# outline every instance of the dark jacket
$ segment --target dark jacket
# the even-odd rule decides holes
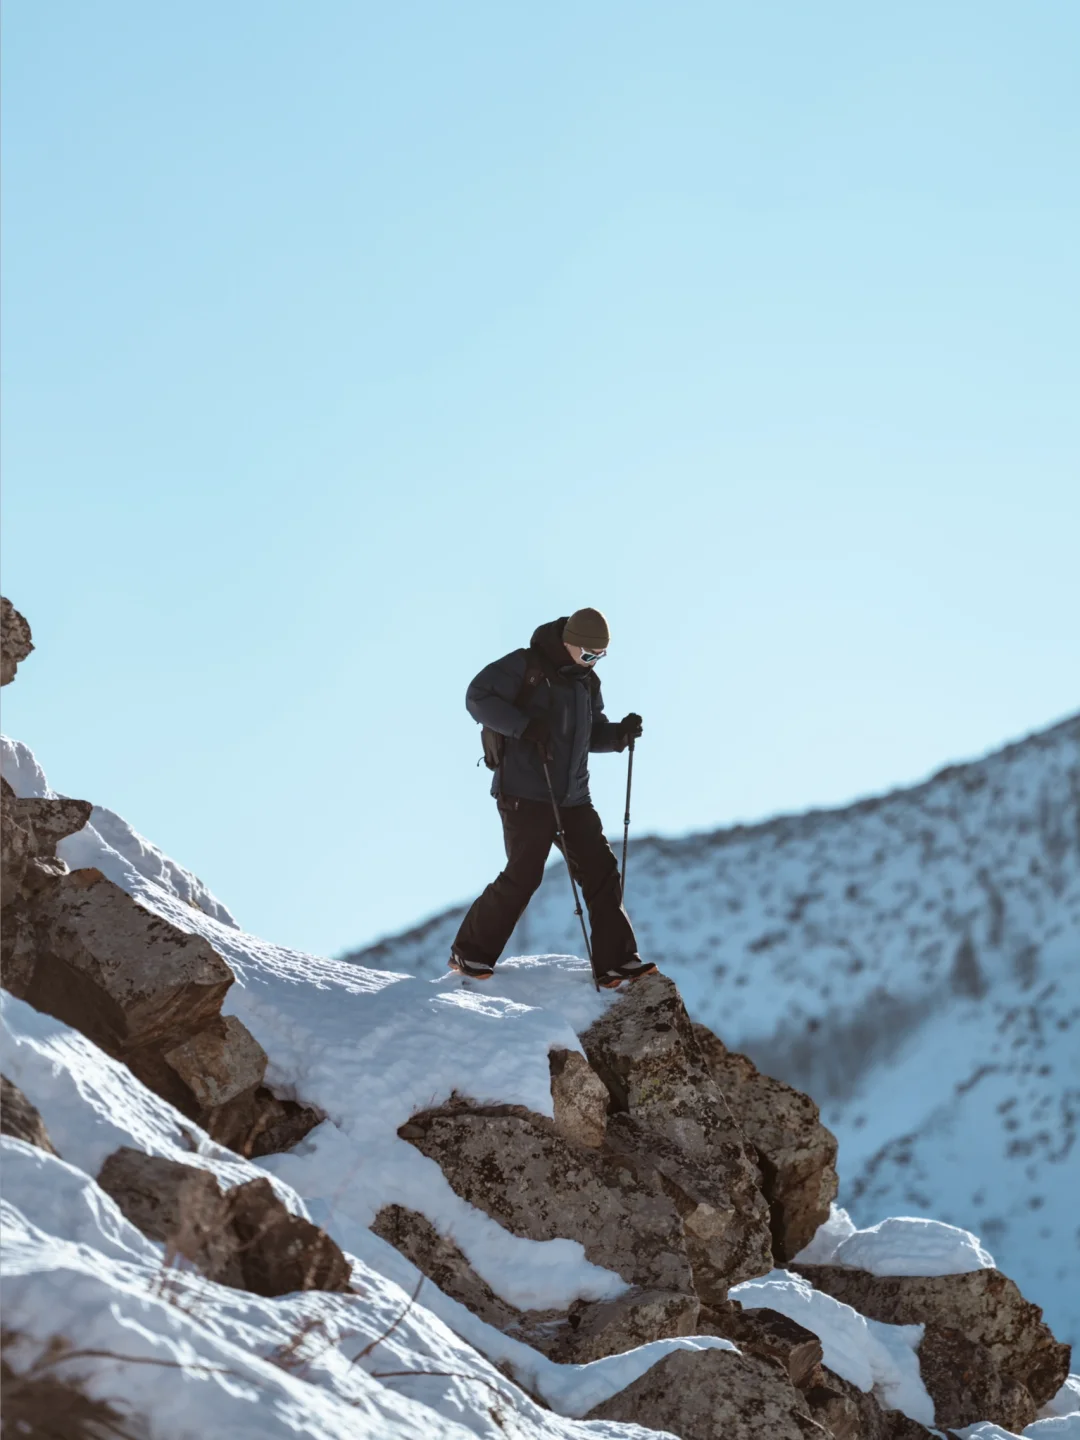
[[[523,710],[514,705],[525,678],[529,654],[526,648],[518,649],[485,667],[468,686],[465,705],[475,720],[506,737],[503,764],[493,773],[492,794],[549,801],[539,747],[520,738],[531,717],[546,717],[551,727],[552,758],[548,766],[559,805],[575,806],[589,803],[588,751],[616,751],[625,748],[626,739],[620,726],[605,718],[599,680],[593,672],[571,662],[561,638],[566,617],[540,626],[534,633],[530,644],[544,666],[544,680],[535,686]]]

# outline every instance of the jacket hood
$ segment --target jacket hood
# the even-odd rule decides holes
[[[557,670],[574,664],[566,650],[562,636],[568,617],[565,616],[538,626],[531,637],[530,646],[536,650]]]

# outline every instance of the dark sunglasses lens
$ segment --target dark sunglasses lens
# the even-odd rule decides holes
[[[595,652],[583,649],[581,656],[582,663],[589,664],[594,663],[606,654],[606,650],[597,651]]]

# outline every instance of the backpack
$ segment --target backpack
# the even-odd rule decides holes
[[[526,670],[522,684],[513,702],[516,708],[524,709],[531,699],[537,685],[547,678],[547,671],[537,652],[530,648],[527,653]],[[486,725],[481,728],[481,738],[483,749],[483,760],[489,770],[494,771],[500,768],[505,753],[506,737]]]
[[[513,702],[516,708],[524,709],[531,699],[537,685],[546,679],[551,684],[548,667],[536,651],[530,647],[527,652],[526,670],[522,684]],[[500,768],[505,752],[506,736],[484,725],[481,730],[481,738],[483,749],[483,761],[489,770],[494,771]],[[586,679],[594,699],[599,690],[599,681],[595,673],[590,672]]]

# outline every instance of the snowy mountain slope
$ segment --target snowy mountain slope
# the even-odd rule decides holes
[[[650,838],[630,842],[628,902],[644,951],[674,977],[692,1013],[766,1070],[811,1093],[840,1140],[841,1200],[862,1224],[911,1209],[980,1232],[1061,1336],[1080,1341],[1080,1234],[1076,1217],[1080,1178],[1080,726],[1079,715],[971,764],[951,766],[924,784],[845,807],[673,840]],[[551,866],[507,953],[581,948],[562,864]],[[408,932],[345,958],[420,974],[439,974],[463,908],[457,907]]]

